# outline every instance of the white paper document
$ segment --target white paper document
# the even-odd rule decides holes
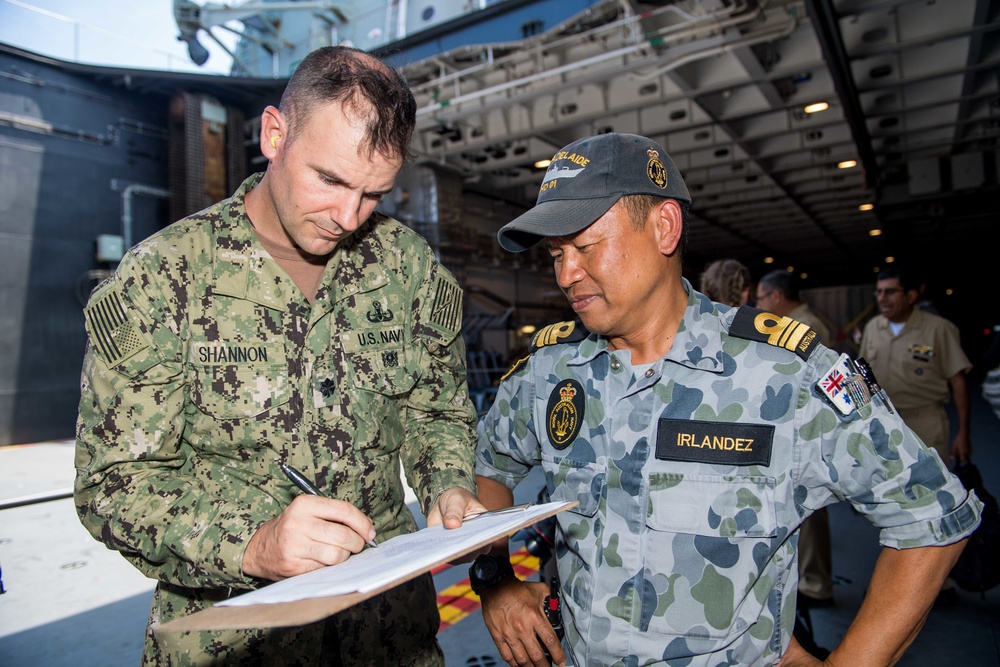
[[[397,536],[379,544],[377,548],[369,548],[339,564],[326,567],[271,584],[260,589],[220,602],[217,606],[245,606],[285,602],[371,591],[401,579],[414,572],[426,571],[438,564],[468,552],[480,545],[506,534],[510,534],[536,517],[545,517],[575,503],[555,502],[538,505],[534,504],[485,513],[467,518],[459,529],[447,530],[440,525],[423,529],[415,533]]]

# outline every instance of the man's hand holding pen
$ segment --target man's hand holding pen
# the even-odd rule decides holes
[[[281,469],[302,492],[276,517],[262,524],[250,539],[242,560],[242,570],[247,575],[269,580],[279,580],[345,561],[351,555],[359,552],[367,545],[374,546],[375,531],[371,520],[361,511],[348,502],[322,497],[313,483],[300,472],[282,463]]]

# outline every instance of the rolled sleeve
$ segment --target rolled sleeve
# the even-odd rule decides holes
[[[965,498],[963,502],[946,514],[905,524],[886,527],[881,530],[879,539],[880,545],[900,549],[928,546],[942,546],[954,543],[969,536],[978,527],[983,506],[973,491],[965,492]]]

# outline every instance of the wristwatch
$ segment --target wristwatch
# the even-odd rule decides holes
[[[471,587],[474,593],[481,596],[483,592],[504,580],[515,575],[512,565],[507,557],[497,557],[489,554],[485,554],[477,557],[469,568],[469,576]]]

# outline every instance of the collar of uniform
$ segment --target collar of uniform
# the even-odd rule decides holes
[[[922,324],[925,317],[925,312],[915,305],[907,320],[903,324],[905,325],[904,330],[912,330],[917,328]],[[885,316],[879,315],[876,321],[878,326],[883,330],[889,330],[890,322]]]
[[[682,284],[688,296],[688,302],[679,327],[670,350],[666,355],[665,360],[690,368],[719,373],[723,372],[722,325],[723,318],[719,316],[713,303],[705,296],[695,291],[687,279],[682,278]],[[568,365],[585,365],[601,354],[610,352],[606,338],[597,334],[592,333],[577,345],[576,355],[568,361]],[[737,309],[733,309],[727,319],[731,321]]]
[[[335,276],[336,290],[334,301],[339,301],[350,296],[380,288],[390,283],[385,267],[384,248],[387,242],[382,236],[381,223],[386,218],[375,212],[361,229],[352,234],[347,240],[339,244],[334,252],[340,257]],[[321,299],[326,289],[325,284],[317,294],[317,303]]]
[[[260,182],[264,173],[255,173],[248,177],[221,209],[221,221],[215,229],[217,249],[213,271],[213,292],[248,300],[278,310],[287,310],[287,298],[272,284],[265,285],[261,278],[260,266],[269,256],[253,231],[245,206],[245,195]]]
[[[722,336],[728,330],[728,326],[738,309],[733,308],[723,315],[711,300],[695,290],[686,278],[682,278],[682,284],[688,296],[688,304],[670,350],[666,356],[666,360],[688,368],[717,373],[721,373],[724,367],[723,363]]]

